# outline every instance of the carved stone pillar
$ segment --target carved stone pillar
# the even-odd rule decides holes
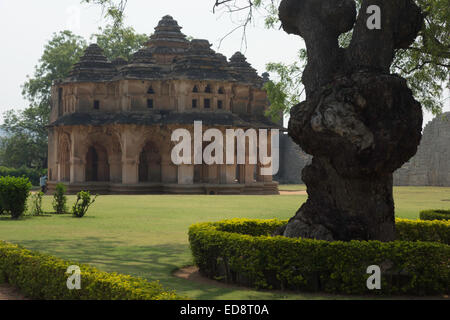
[[[80,183],[85,182],[85,163],[83,160],[76,157],[72,157],[70,163],[70,183]]]
[[[122,170],[122,183],[125,184],[136,184],[139,182],[138,169],[138,161],[135,159],[125,159],[121,162],[123,163]]]
[[[179,165],[178,168],[178,184],[186,185],[190,185],[194,183],[194,165]]]

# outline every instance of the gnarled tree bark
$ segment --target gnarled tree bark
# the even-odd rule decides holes
[[[351,0],[283,0],[278,11],[285,32],[299,35],[305,39],[308,56],[308,64],[304,71],[302,79],[306,90],[306,101],[292,108],[289,126],[289,134],[302,149],[313,156],[312,163],[303,170],[302,177],[308,188],[308,200],[297,212],[282,232],[285,236],[347,241],[352,239],[390,241],[395,239],[394,202],[392,192],[392,174],[415,154],[421,138],[422,120],[421,106],[414,98],[404,79],[388,72],[396,49],[409,47],[422,27],[423,17],[420,10],[412,0],[363,0],[357,19],[355,2]],[[368,29],[367,22],[368,16],[367,7],[376,4],[381,10],[381,29]],[[353,38],[348,48],[339,48],[338,35],[353,29]]]

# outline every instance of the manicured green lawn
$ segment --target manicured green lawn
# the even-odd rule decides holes
[[[279,188],[280,191],[304,191],[306,190],[306,186],[302,184],[303,185],[294,184],[291,184],[287,185],[280,185]]]
[[[192,264],[192,259],[188,245],[187,232],[190,225],[197,222],[221,220],[231,218],[290,218],[307,197],[302,195],[266,196],[195,196],[149,195],[147,196],[100,196],[84,218],[76,219],[69,215],[59,216],[25,218],[19,221],[13,221],[5,217],[0,218],[0,239],[21,244],[29,249],[37,250],[61,257],[95,265],[101,269],[139,276],[152,280],[160,280],[163,285],[175,289],[181,294],[197,299],[323,299],[331,296],[314,294],[290,294],[251,290],[218,287],[196,283],[171,276],[172,272],[179,267]],[[413,187],[395,188],[396,208],[397,216],[416,219],[420,210],[428,208],[441,208],[450,209],[450,188]],[[51,197],[47,195],[44,199],[44,210],[51,211]],[[71,205],[74,200],[73,196],[68,198]]]

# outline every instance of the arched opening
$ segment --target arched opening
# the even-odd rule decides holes
[[[225,92],[223,87],[220,87],[218,90],[218,94],[224,94]]]
[[[205,87],[205,93],[211,93],[212,92],[211,87],[209,84]]]
[[[245,183],[245,165],[236,164],[236,177],[235,182],[238,183],[242,184]]]
[[[194,93],[198,93],[199,91],[197,86],[196,84],[193,88],[192,92]]]
[[[89,148],[86,157],[86,181],[109,181],[110,174],[109,169],[108,156],[107,152],[105,148],[99,145],[94,145]]]
[[[207,183],[208,181],[208,165],[204,164],[199,164],[201,165],[194,165],[194,184]]]
[[[152,86],[150,86],[147,91],[147,94],[154,94],[155,92]]]
[[[70,181],[70,145],[68,140],[64,139],[61,145],[60,153],[59,154],[60,172],[60,176],[59,180],[62,181]]]
[[[140,154],[139,161],[139,182],[161,182],[161,156],[159,150],[153,142],[147,142]]]
[[[58,88],[58,114],[60,117],[63,113],[63,88]]]
[[[194,179],[194,184],[209,183],[209,166],[203,162],[202,164],[195,164],[194,167],[194,176],[193,181]],[[205,141],[203,141],[202,146],[202,154],[209,143]]]

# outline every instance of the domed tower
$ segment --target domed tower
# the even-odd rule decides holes
[[[189,46],[189,42],[181,31],[182,27],[178,25],[177,21],[173,19],[170,15],[166,15],[159,21],[158,25],[146,45],[150,52],[153,53],[156,59],[159,64],[171,64],[177,56],[184,53]]]
[[[247,162],[228,164],[218,161],[210,165],[204,162],[175,164],[172,158],[172,152],[176,142],[172,141],[172,134],[177,129],[185,129],[194,139],[194,121],[201,122],[204,130],[216,129],[226,136],[226,130],[273,129],[280,128],[263,115],[267,105],[266,93],[262,88],[262,80],[241,53],[236,53],[229,62],[226,57],[212,50],[209,41],[201,39],[187,40],[177,22],[170,16],[164,16],[145,46],[132,55],[129,61],[119,58],[111,62],[104,56],[103,51],[97,44],[90,45],[67,78],[55,82],[52,88],[52,108],[49,129],[49,191],[59,182],[64,182],[71,193],[81,189],[104,193],[160,193],[269,194],[278,193],[277,183],[273,182],[271,176],[259,174],[260,164]],[[200,141],[201,151],[209,145],[206,141]],[[250,138],[242,143],[249,148]],[[238,156],[236,149],[232,152],[236,160]]]

